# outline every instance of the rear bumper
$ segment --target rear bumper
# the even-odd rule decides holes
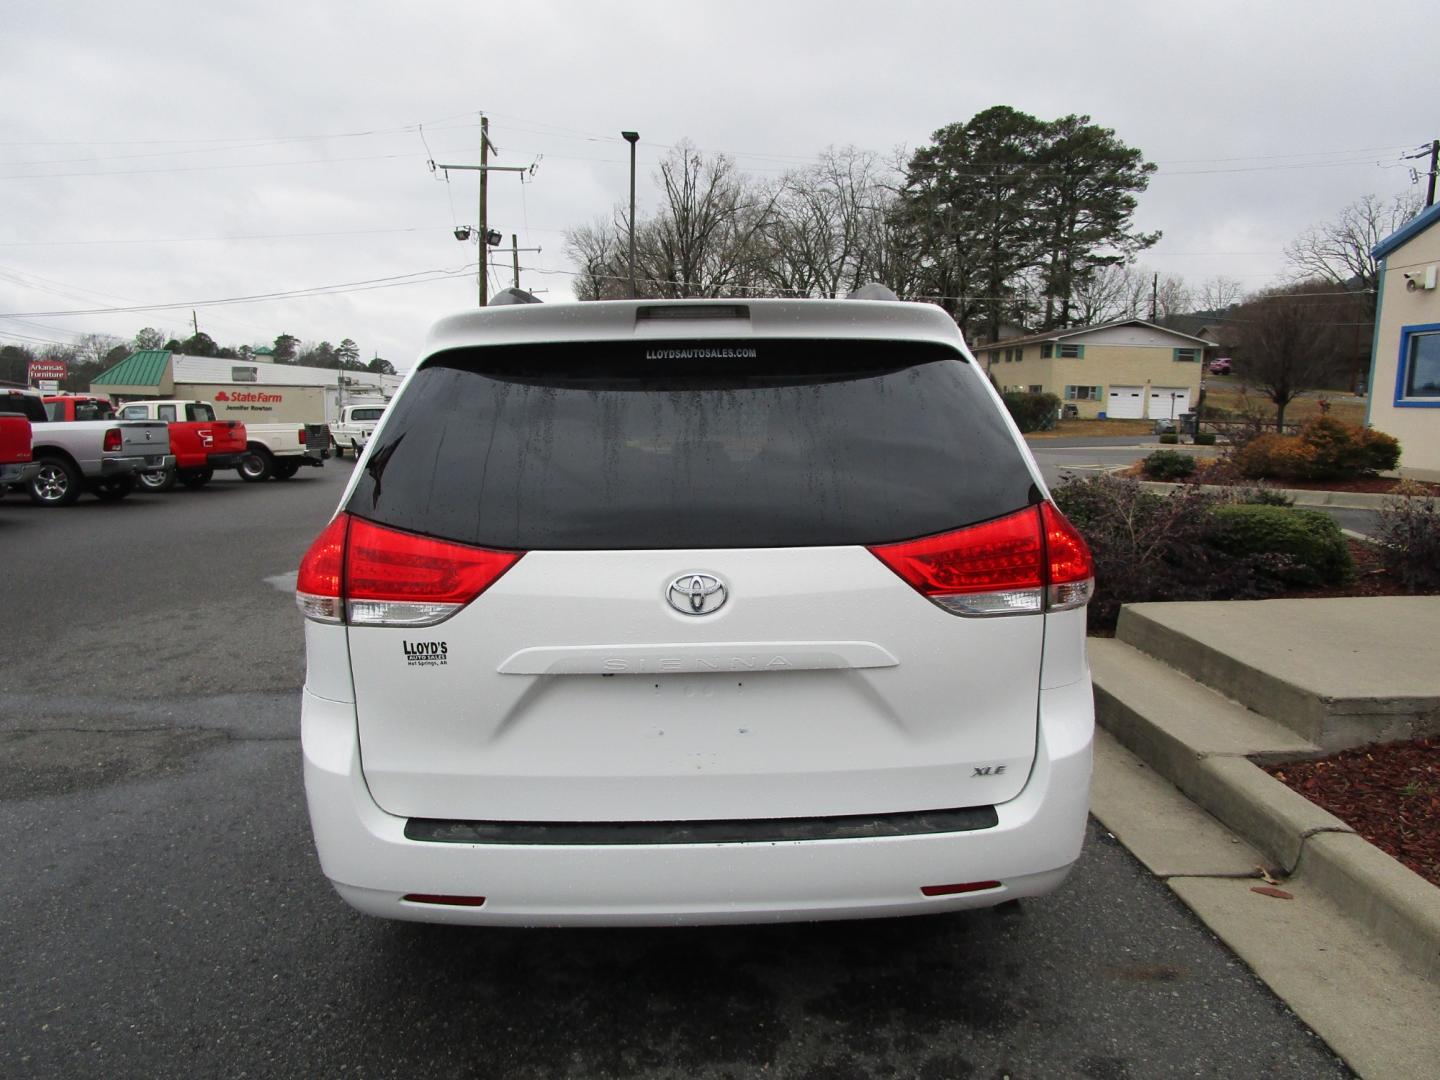
[[[171,454],[157,455],[102,458],[99,462],[99,474],[104,477],[132,475],[139,472],[174,467],[177,459]]]
[[[38,461],[31,462],[0,464],[0,484],[25,484],[32,480],[40,471],[42,463]]]
[[[199,467],[206,467],[214,469],[225,469],[238,467],[245,455],[243,451],[237,452],[214,453],[207,455],[204,461]]]
[[[1094,707],[1089,679],[1042,693],[1036,759],[1028,782],[1017,798],[996,807],[999,823],[982,831],[840,840],[664,845],[585,846],[436,843],[406,839],[406,819],[386,813],[370,797],[360,767],[355,705],[303,693],[302,742],[307,800],[321,867],[344,899],[361,912],[394,919],[489,925],[658,925],[838,919],[909,915],[979,907],[1050,892],[1059,885],[1080,853],[1088,808]],[[487,897],[482,907],[452,907],[404,901],[406,893]],[[921,886],[994,880],[999,887],[960,895],[922,896]]]

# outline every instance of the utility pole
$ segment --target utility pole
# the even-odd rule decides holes
[[[1437,168],[1440,164],[1440,139],[1432,140],[1430,155],[1430,163],[1427,192],[1426,207],[1433,206],[1435,199]]]
[[[194,333],[197,338],[199,333],[198,328],[198,320],[195,309],[192,309],[192,325],[194,329]],[[1433,178],[1432,180],[1432,192],[1433,190]]]
[[[513,287],[518,290],[520,286],[520,277],[519,252],[541,252],[542,248],[538,246],[531,248],[518,248],[518,238],[516,234],[512,234]]]
[[[1152,276],[1152,292],[1150,308],[1150,320],[1152,323],[1157,321],[1158,307],[1158,271]]]
[[[494,149],[488,135],[488,118],[481,115],[481,160],[479,165],[442,164],[430,161],[431,170],[479,171],[480,177],[478,210],[479,256],[477,272],[479,306],[484,307],[488,301],[487,273],[491,243],[487,217],[488,172],[497,171],[522,173],[529,172],[533,174],[536,166],[496,166],[488,163],[489,152]],[[462,240],[468,239],[469,233],[468,227],[457,227],[456,238]],[[495,245],[502,241],[496,233]]]

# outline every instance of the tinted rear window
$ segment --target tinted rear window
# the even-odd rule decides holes
[[[999,516],[1030,502],[1032,480],[978,373],[956,350],[914,342],[742,341],[737,343],[651,342],[479,348],[445,353],[426,362],[397,401],[347,508],[378,523],[467,543],[524,550],[806,546],[874,543],[930,534]]]

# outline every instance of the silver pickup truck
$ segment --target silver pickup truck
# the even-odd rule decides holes
[[[122,498],[135,489],[139,471],[174,466],[175,460],[170,451],[168,425],[160,421],[128,421],[106,420],[66,422],[50,422],[42,397],[31,391],[0,389],[0,413],[17,413],[30,419],[32,427],[32,459],[41,465],[37,473],[24,487],[33,503],[51,506],[73,504],[86,489],[106,502]]]

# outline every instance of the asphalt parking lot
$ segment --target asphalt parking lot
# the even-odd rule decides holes
[[[287,578],[334,506],[351,463],[335,461],[280,484],[246,485],[225,475],[205,489],[41,511],[12,495],[0,502],[0,1044],[0,1076],[725,1077],[998,1077],[1349,1076],[1347,1069],[1162,886],[1096,825],[1078,871],[1056,896],[1015,909],[887,922],[729,928],[584,931],[466,930],[373,922],[347,910],[321,876],[310,843],[299,770],[298,718],[304,649]]]

